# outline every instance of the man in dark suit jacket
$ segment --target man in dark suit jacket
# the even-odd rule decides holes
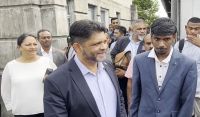
[[[152,43],[154,47],[150,52],[146,52],[136,56],[133,63],[133,82],[132,99],[132,103],[130,107],[130,117],[191,117],[192,115],[193,106],[194,98],[196,90],[197,78],[197,69],[195,61],[192,60],[181,54],[177,51],[173,50],[172,44],[175,40],[176,36],[176,27],[173,21],[167,18],[161,18],[156,20],[155,20],[151,27],[151,33]]]
[[[72,40],[72,45],[77,54],[68,62],[60,67],[46,78],[44,85],[44,113],[45,117],[126,117],[126,113],[124,107],[122,94],[121,94],[117,80],[114,70],[111,64],[104,61],[106,57],[106,52],[108,45],[104,27],[97,23],[92,21],[86,20],[82,20],[74,22],[70,28],[70,37]]]
[[[60,50],[56,48],[52,47],[52,36],[49,30],[45,29],[42,29],[38,31],[37,36],[38,39],[40,43],[41,47],[39,49],[38,47],[37,54],[41,56],[45,56],[49,58],[55,63],[57,67],[63,64],[67,61],[67,59],[65,55],[64,51]]]

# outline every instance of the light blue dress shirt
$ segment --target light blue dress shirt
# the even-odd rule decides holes
[[[101,117],[116,117],[117,105],[117,99],[116,90],[111,80],[111,79],[106,71],[103,66],[102,62],[99,62],[98,64],[98,68],[96,73],[91,72],[86,66],[82,64],[80,60],[79,60],[77,56],[75,56],[74,59],[86,81],[92,93],[98,108],[101,115]]]

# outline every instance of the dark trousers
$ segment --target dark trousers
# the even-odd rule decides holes
[[[44,117],[44,114],[42,113],[38,114],[30,115],[14,115],[14,117]]]
[[[128,79],[125,77],[121,78],[118,78],[119,83],[120,87],[120,89],[122,90],[123,98],[124,96],[124,101],[126,112],[128,112],[128,107],[127,94],[127,83]]]

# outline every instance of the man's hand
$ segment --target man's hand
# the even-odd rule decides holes
[[[197,46],[200,47],[200,37],[199,36],[187,35],[187,37],[188,41]]]
[[[125,70],[119,69],[121,68],[116,68],[115,73],[116,74],[118,78],[120,78],[124,77],[125,73]]]

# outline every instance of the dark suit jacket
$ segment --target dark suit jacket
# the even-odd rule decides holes
[[[48,77],[45,81],[44,88],[44,111],[45,117],[101,117],[100,113],[97,106],[94,98],[82,74],[80,70],[74,60],[75,59],[71,59],[69,62],[61,66],[55,71],[50,75]],[[108,65],[110,64],[105,64],[105,68],[111,79],[116,90],[117,98],[117,117],[126,117],[126,113],[124,107],[124,103],[122,95],[119,88],[116,76],[115,77],[114,70]]]
[[[55,63],[57,67],[58,67],[68,61],[67,60],[67,59],[63,51],[55,48],[53,46],[52,48],[53,62]],[[37,54],[40,56],[42,56],[41,47],[39,50],[38,48]]]
[[[116,43],[116,44],[113,49],[112,49],[110,53],[112,61],[113,60],[114,60],[116,55],[121,52],[124,51],[127,46],[130,42],[130,38],[129,40],[130,37],[128,36],[124,36],[119,39],[118,40]],[[146,50],[143,49],[144,41],[141,41],[137,50],[137,54],[144,52]]]
[[[128,36],[124,36],[119,39],[118,40],[115,45],[113,49],[112,49],[110,53],[112,61],[113,59],[114,61],[115,56],[119,53],[123,51],[124,51],[124,50],[130,42],[130,40]]]
[[[130,109],[130,117],[192,117],[193,104],[196,90],[197,78],[197,67],[195,61],[188,58],[179,53],[178,51],[174,50],[169,64],[168,70],[161,89],[159,91],[157,82],[155,64],[155,58],[148,58],[149,51],[136,56],[134,59],[133,70],[133,80],[132,103]]]

